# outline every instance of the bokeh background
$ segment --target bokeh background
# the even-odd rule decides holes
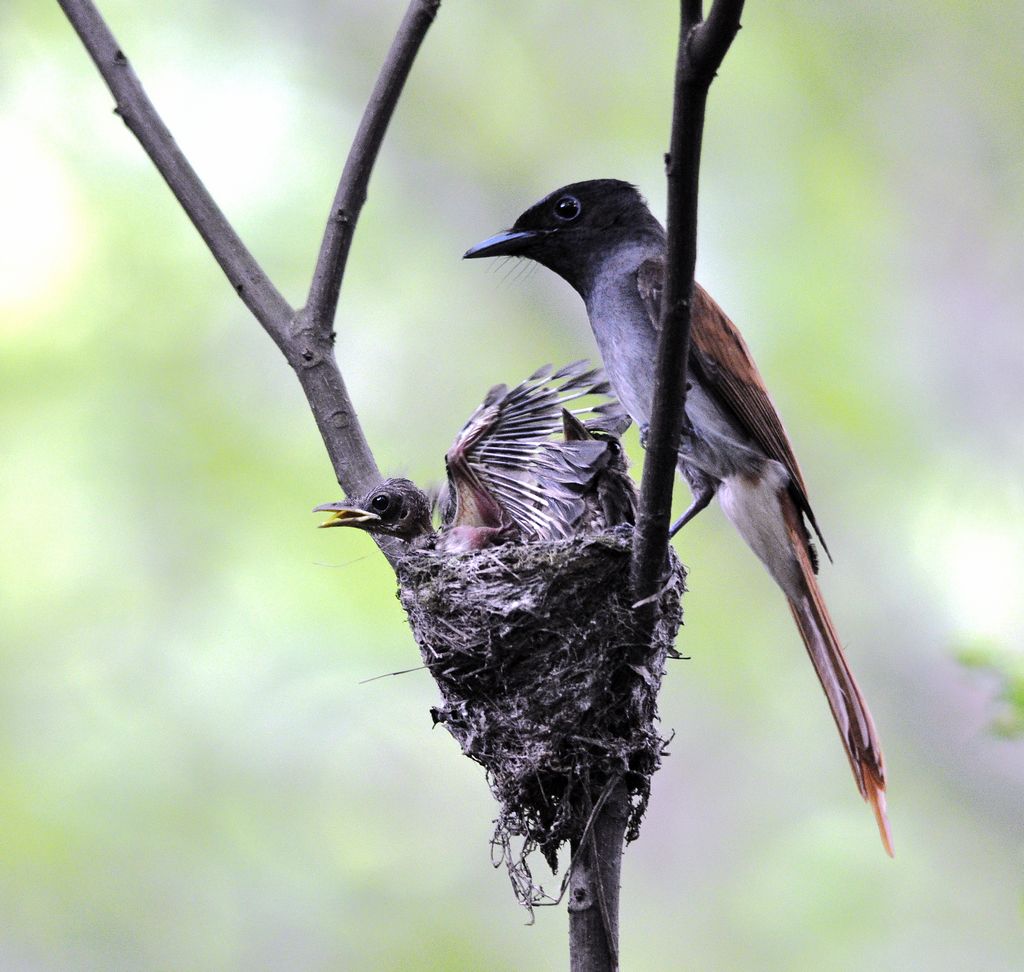
[[[428,718],[436,693],[424,671],[366,681],[419,663],[386,566],[367,537],[317,529],[309,510],[338,491],[294,376],[235,296],[135,142],[55,3],[5,0],[0,15],[0,960],[3,969],[541,970],[566,967],[565,914],[549,908],[530,927],[487,849],[494,810],[481,773]],[[639,841],[626,854],[622,923],[628,969],[1018,969],[1024,961],[1024,747],[1006,703],[1024,652],[1024,362],[1022,4],[749,3],[744,27],[712,91],[705,141],[699,276],[743,328],[787,422],[836,560],[822,581],[885,742],[897,860],[885,858],[780,595],[713,506],[676,543],[691,570],[686,627],[662,697],[663,726],[676,734]],[[450,439],[490,384],[595,352],[581,302],[547,271],[460,262],[460,254],[552,188],[578,178],[615,176],[637,182],[661,213],[677,4],[447,0],[421,54],[372,182],[339,310],[339,356],[372,445],[385,471],[435,481]],[[157,5],[105,0],[103,10],[182,147],[287,297],[301,301],[344,154],[403,5],[399,0],[266,3],[189,0]]]

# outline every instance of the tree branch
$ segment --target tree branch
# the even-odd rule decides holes
[[[307,324],[319,339],[329,343],[342,280],[356,224],[366,198],[369,179],[389,123],[420,46],[439,9],[440,0],[411,0],[376,82],[345,164],[322,241],[305,309]]]
[[[632,570],[633,588],[638,601],[644,601],[658,590],[665,569],[668,546],[668,527],[676,465],[684,418],[686,375],[697,238],[697,213],[700,157],[705,109],[710,85],[739,27],[744,0],[715,0],[707,20],[701,21],[701,2],[682,0],[670,150],[666,158],[668,190],[666,278],[663,285],[662,318],[656,365],[656,382],[647,450],[643,470]]]
[[[699,167],[705,108],[711,82],[738,28],[744,0],[716,0],[706,23],[701,21],[702,0],[680,0],[680,22],[670,150],[666,158],[668,197],[666,276],[663,286],[662,317],[655,372],[655,390],[631,565],[631,588],[639,606],[636,617],[638,641],[650,642],[655,627],[658,597],[668,568],[668,528],[675,474],[684,418],[686,375],[696,250]],[[614,972],[618,967],[618,903],[623,835],[619,808],[611,801],[595,817],[592,856],[575,879],[570,904],[570,946],[572,972]],[[605,908],[585,907],[588,893]]]
[[[375,159],[416,53],[440,5],[440,0],[413,0],[387,56],[348,159],[322,245],[310,291],[313,320],[321,323],[311,328],[308,310],[297,313],[285,300],[241,240],[173,139],[92,0],[57,0],[114,96],[118,113],[142,145],[245,304],[268,332],[297,374],[330,457],[339,484],[347,494],[366,492],[381,478],[333,354],[330,330],[344,273],[345,262]],[[394,545],[384,541],[379,546],[394,565]]]
[[[629,810],[629,799],[625,786],[618,781],[602,806],[597,807],[593,824],[581,845],[573,841],[568,903],[571,972],[616,972],[619,968],[619,907],[621,864]]]
[[[740,28],[740,20],[745,0],[715,0],[705,22],[701,24],[694,30],[690,43],[690,58],[693,69],[708,77],[707,83],[710,84]]]

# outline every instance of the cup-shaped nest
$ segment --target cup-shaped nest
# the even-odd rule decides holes
[[[632,529],[622,527],[568,541],[502,545],[455,556],[428,551],[413,552],[398,563],[399,594],[424,659],[442,694],[442,703],[433,711],[468,756],[485,767],[490,787],[500,806],[494,843],[504,851],[516,888],[532,887],[525,857],[538,847],[554,871],[560,845],[581,840],[595,807],[610,788],[621,781],[631,798],[627,839],[635,839],[665,743],[657,728],[657,691],[682,618],[680,598],[686,573],[674,553],[658,600],[653,640],[641,637],[629,581]],[[512,855],[511,839],[522,838],[522,851]]]

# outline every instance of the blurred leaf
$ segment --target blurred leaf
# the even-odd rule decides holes
[[[999,685],[998,698],[1005,708],[992,722],[993,733],[1005,738],[1012,738],[1024,735],[1024,659],[1020,655],[989,641],[980,640],[958,648],[956,654],[961,663],[970,668],[987,672],[995,676]]]

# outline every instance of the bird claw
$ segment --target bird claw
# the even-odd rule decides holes
[[[696,435],[693,426],[688,422],[684,422],[681,432],[679,452],[689,455],[694,451]],[[650,427],[649,423],[641,423],[638,428],[640,444],[642,449],[647,450],[649,444],[650,434]]]

